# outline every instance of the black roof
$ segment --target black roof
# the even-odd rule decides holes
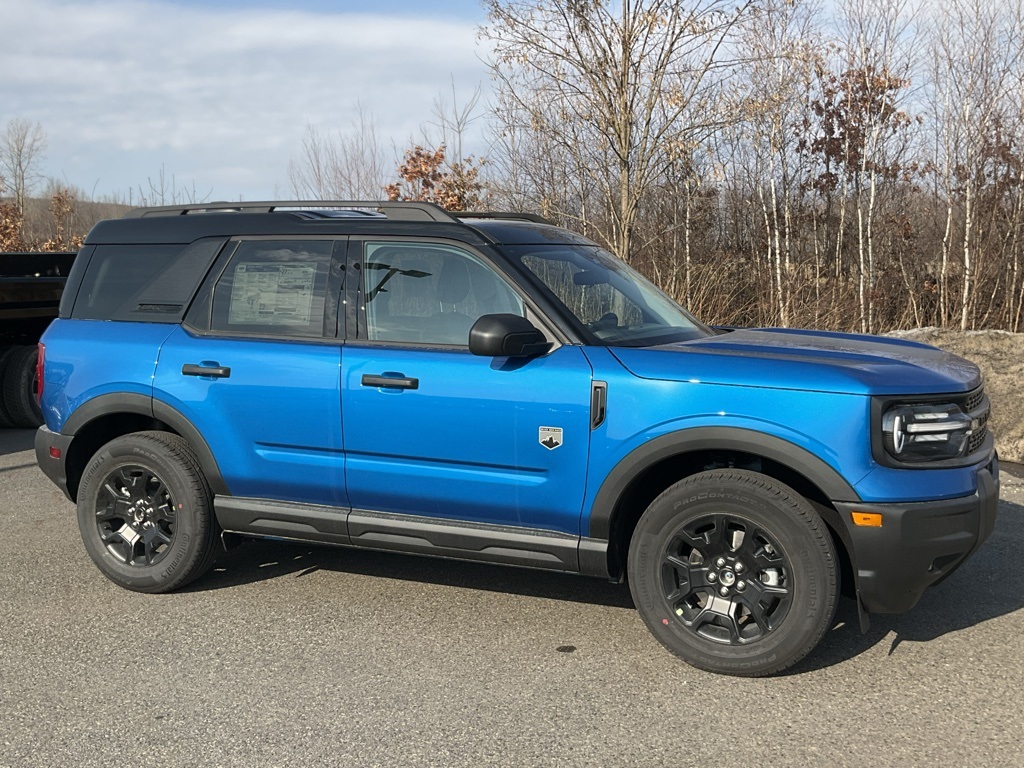
[[[579,235],[553,225],[533,214],[489,212],[450,213],[430,203],[343,201],[275,201],[269,202],[210,203],[131,210],[123,219],[100,221],[86,237],[86,245],[110,244],[187,243],[205,237],[309,235],[362,235],[429,236],[459,240],[473,245],[554,243],[593,244]]]
[[[594,242],[570,230],[550,224],[514,219],[500,219],[496,218],[480,219],[467,219],[463,220],[466,225],[485,235],[491,242],[499,244],[555,244],[596,245]]]

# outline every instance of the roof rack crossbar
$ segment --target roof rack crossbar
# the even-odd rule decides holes
[[[229,212],[269,213],[281,209],[367,208],[382,212],[391,220],[458,222],[456,217],[433,203],[410,201],[393,201],[293,200],[289,201],[213,202],[178,205],[134,208],[126,213],[123,218],[135,218],[193,214],[218,211]]]

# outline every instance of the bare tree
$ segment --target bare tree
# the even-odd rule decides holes
[[[993,176],[993,165],[999,158],[1006,128],[1019,121],[1021,116],[1006,113],[1008,98],[1015,86],[1009,75],[1019,63],[1013,60],[1018,51],[1007,43],[1003,9],[983,0],[952,0],[944,7],[932,35],[934,93],[932,98],[938,153],[935,165],[946,207],[939,286],[942,319],[954,320],[963,331],[972,325],[980,258],[985,254],[978,242],[985,234],[983,213],[979,205]],[[960,290],[954,292],[952,284],[954,268],[959,272]]]
[[[541,146],[554,146],[573,157],[594,186],[610,225],[600,234],[621,258],[628,260],[633,256],[635,231],[643,199],[657,183],[680,142],[690,143],[711,133],[720,122],[709,97],[727,67],[724,43],[751,5],[749,0],[737,6],[728,0],[698,0],[689,4],[671,0],[548,0],[486,0],[490,24],[481,32],[494,46],[493,70],[505,110],[497,115],[518,132],[528,131],[545,138]],[[566,126],[575,127],[572,143],[564,140]]]
[[[466,139],[471,127],[485,116],[480,107],[482,88],[478,85],[466,102],[459,104],[454,79],[451,79],[450,94],[438,94],[433,101],[432,118],[424,128],[424,146],[446,146],[446,162],[450,164],[464,164],[467,159]]]
[[[1018,149],[1010,158],[1016,172],[1011,177],[1015,183],[1011,184],[1008,197],[1007,230],[1004,240],[1009,254],[1009,265],[1005,272],[1003,303],[1001,327],[1017,332],[1024,329],[1024,247],[1024,144],[1024,66],[1020,65],[1024,57],[1024,2],[1014,0],[1008,9],[1009,17],[1007,41],[1011,44],[1010,61],[1015,64],[1009,74],[1009,93],[1012,124],[1016,129],[1013,135]]]
[[[547,102],[543,94],[499,93],[493,108],[495,117],[493,150],[489,158],[500,206],[512,210],[538,210],[544,217],[572,227],[586,235],[595,224],[599,224],[602,212],[589,204],[599,197],[595,175],[590,169],[595,164],[604,162],[593,147],[586,126],[565,116],[557,106]],[[522,109],[523,101],[530,101],[530,111]],[[544,128],[559,125],[558,131]]]
[[[846,139],[854,141],[848,145],[845,160],[847,176],[853,183],[857,233],[858,299],[861,333],[875,332],[875,223],[880,180],[897,177],[901,166],[892,156],[893,143],[886,140],[899,136],[912,120],[900,109],[900,102],[907,94],[911,64],[905,47],[908,41],[909,12],[905,0],[842,0],[840,7],[844,40],[845,70],[839,81],[846,115]]]
[[[46,136],[40,123],[31,122],[23,117],[10,119],[0,137],[0,174],[5,176],[14,199],[14,204],[24,216],[26,199],[39,181],[43,178],[40,166],[47,143]]]
[[[797,270],[797,252],[801,240],[808,239],[800,230],[799,211],[802,184],[809,174],[807,156],[797,151],[801,128],[811,120],[811,100],[816,68],[820,67],[823,42],[815,27],[817,7],[814,3],[796,4],[786,0],[766,0],[757,13],[752,15],[743,26],[741,45],[745,54],[744,77],[739,95],[744,117],[737,138],[747,146],[739,155],[749,163],[744,174],[754,187],[765,235],[763,241],[774,306],[774,322],[788,326],[792,321],[791,275]]]
[[[323,200],[334,199],[376,199],[381,196],[389,178],[389,165],[386,153],[380,145],[375,119],[360,106],[347,132],[338,131],[334,134],[326,134],[313,125],[307,125],[300,155],[289,162],[289,176],[293,192],[297,197]]]
[[[170,205],[189,204],[208,201],[210,194],[210,190],[203,194],[198,191],[193,179],[189,185],[181,185],[174,174],[168,174],[163,164],[155,177],[147,177],[146,187],[140,184],[136,189],[130,189],[126,203],[130,205],[144,207]]]

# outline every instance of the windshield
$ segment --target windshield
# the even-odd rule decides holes
[[[690,340],[711,335],[712,331],[689,314],[665,294],[623,262],[599,247],[569,244],[503,246],[503,251],[524,266],[526,271],[578,320],[592,343],[608,346],[645,346]]]

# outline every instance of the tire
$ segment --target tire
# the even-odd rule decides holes
[[[27,429],[38,428],[43,423],[41,410],[37,398],[36,364],[38,360],[38,348],[34,346],[14,347],[8,358],[6,367],[1,377],[4,406],[12,426]]]
[[[7,408],[3,394],[3,390],[4,372],[6,371],[10,361],[11,355],[17,351],[18,347],[0,347],[0,428],[9,428],[14,426],[14,422],[11,418]]]
[[[758,473],[739,470],[715,470],[692,476],[668,488],[646,510],[633,533],[628,556],[628,578],[635,605],[652,634],[673,653],[694,666],[711,672],[755,677],[779,673],[800,661],[820,642],[834,618],[839,591],[837,558],[829,530],[807,501],[788,486]]]
[[[162,593],[184,586],[203,575],[213,564],[219,530],[212,510],[212,494],[193,451],[181,437],[164,432],[139,432],[117,438],[103,446],[92,458],[85,469],[78,496],[78,522],[86,550],[103,574],[120,586],[139,592]]]

